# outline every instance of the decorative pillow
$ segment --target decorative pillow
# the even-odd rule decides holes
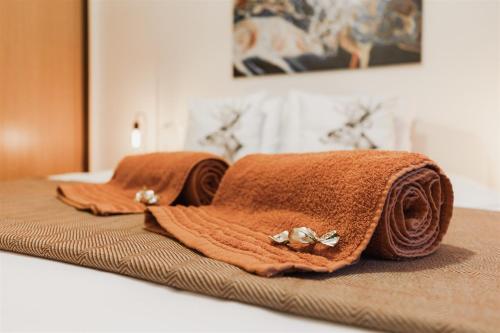
[[[396,150],[411,151],[412,149],[412,132],[415,119],[415,114],[409,110],[396,107],[394,116],[395,120],[395,126]]]
[[[204,151],[211,152],[219,155],[232,162],[247,154],[260,152],[262,127],[264,118],[264,115],[261,109],[262,103],[266,95],[264,92],[237,98],[230,98],[211,100],[196,100],[191,102],[189,108],[188,125],[185,143],[185,150]]]
[[[292,90],[289,94],[286,104],[285,111],[283,115],[286,119],[283,123],[281,140],[279,151],[284,152],[295,152],[341,150],[364,149],[379,149],[392,150],[397,148],[396,141],[394,111],[396,104],[396,100],[373,97],[344,97],[310,94]]]
[[[262,105],[262,110],[264,114],[264,118],[262,131],[261,146],[260,153],[275,153],[279,152],[281,135],[281,128],[283,121],[283,109],[285,101],[285,97],[270,97],[265,100]]]

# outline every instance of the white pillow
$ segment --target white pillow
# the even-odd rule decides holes
[[[411,151],[412,149],[412,133],[415,119],[415,115],[413,111],[396,107],[395,114],[395,124],[396,150]]]
[[[283,109],[285,101],[285,97],[270,97],[265,100],[262,105],[262,110],[264,114],[264,118],[262,132],[261,148],[260,153],[275,153],[279,152],[281,135]]]
[[[288,96],[284,114],[287,120],[283,122],[280,152],[295,152],[364,149],[382,149],[391,150],[397,148],[396,139],[396,128],[394,114],[396,103],[394,99],[371,97],[344,97],[312,94],[295,91],[291,91]]]
[[[264,115],[261,109],[262,103],[266,95],[264,92],[237,98],[231,98],[207,100],[192,100],[189,106],[188,125],[184,149],[186,150],[205,151],[214,153],[222,156],[232,163],[236,160],[247,154],[260,152],[262,127],[264,118]]]

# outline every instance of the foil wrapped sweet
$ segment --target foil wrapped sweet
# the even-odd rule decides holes
[[[277,244],[310,244],[308,245],[319,243],[329,247],[334,247],[339,243],[340,237],[335,230],[328,232],[321,236],[318,236],[311,228],[305,227],[297,227],[290,230],[291,231],[286,230],[279,233],[275,235],[270,237],[273,242]]]
[[[146,205],[154,205],[158,203],[159,201],[159,195],[155,194],[154,190],[148,189],[144,187],[142,190],[138,191],[135,195],[135,201],[138,202],[142,203]]]

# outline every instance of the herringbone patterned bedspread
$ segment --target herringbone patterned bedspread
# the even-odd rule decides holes
[[[385,261],[363,258],[359,263],[332,274],[307,274],[270,278],[264,278],[247,273],[233,266],[204,257],[184,247],[175,241],[143,229],[143,215],[98,217],[71,208],[58,201],[55,196],[56,183],[37,180],[0,183],[0,249],[96,268],[212,296],[244,302],[300,315],[314,317],[345,324],[397,332],[497,332],[500,328],[500,213],[460,209],[456,209],[449,231],[440,249],[433,255],[422,259],[409,261]]]

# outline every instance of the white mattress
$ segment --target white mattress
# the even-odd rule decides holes
[[[0,252],[0,331],[125,331],[233,331],[334,332],[360,332],[365,330],[285,314],[257,307],[176,290],[171,288],[114,274],[47,260],[3,252]],[[456,206],[463,207],[500,210],[500,194],[469,179],[452,175],[452,182],[454,186]],[[49,177],[55,180],[71,180],[93,182],[105,182],[112,176],[110,171],[88,174],[68,174]]]

